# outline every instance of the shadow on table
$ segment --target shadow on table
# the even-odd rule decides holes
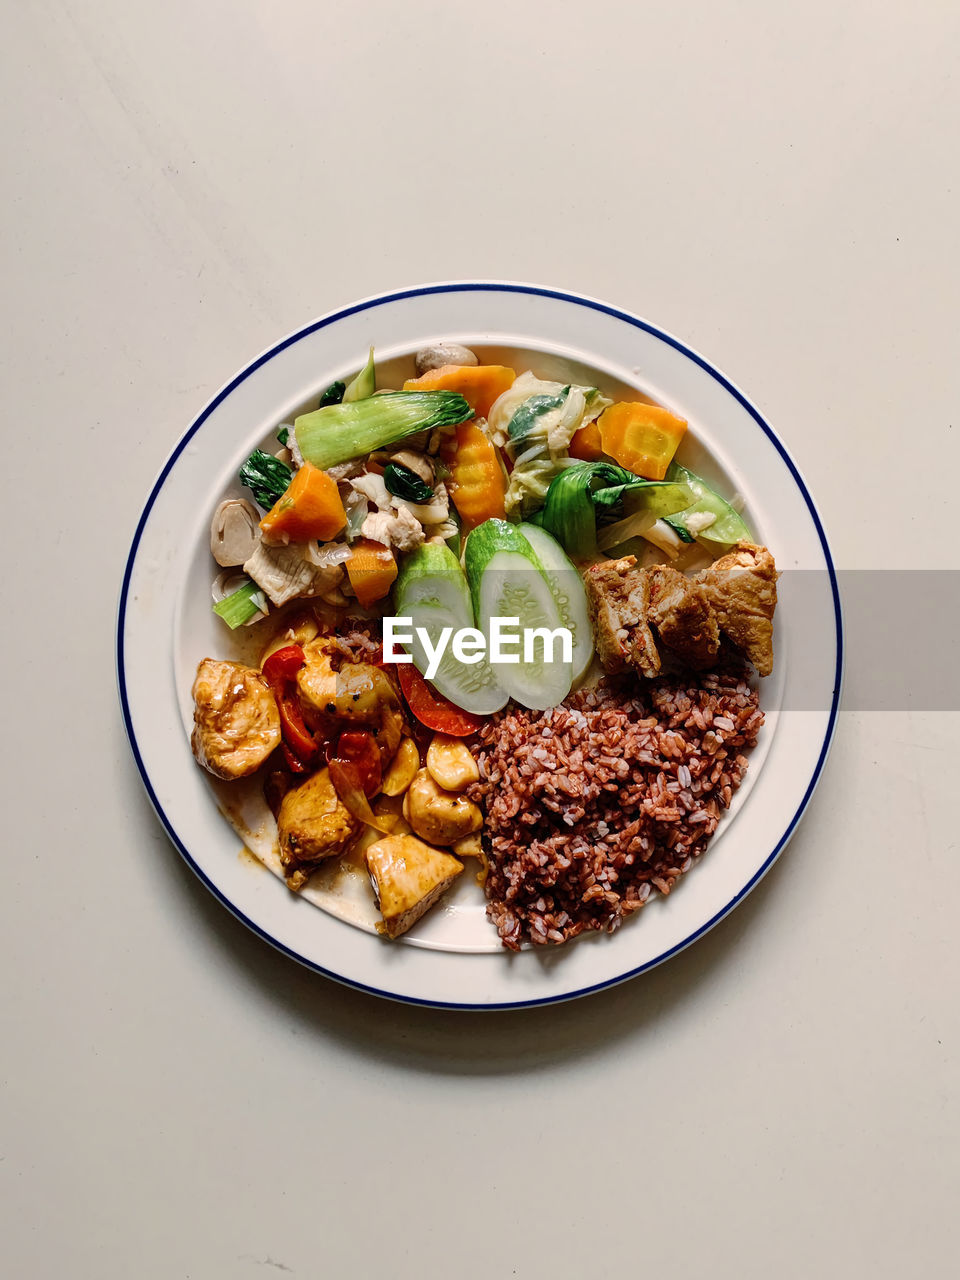
[[[305,1032],[405,1069],[452,1075],[487,1075],[522,1073],[607,1051],[619,1040],[636,1039],[674,1017],[693,995],[721,982],[730,970],[743,962],[739,944],[758,916],[784,891],[787,880],[780,861],[740,906],[702,939],[664,965],[608,990],[557,1005],[520,1010],[466,1012],[405,1005],[349,988],[309,970],[270,947],[221,906],[165,840],[169,853],[171,892],[182,895],[186,908],[198,914],[210,939],[225,950],[240,979],[246,981],[254,997],[283,1010],[302,1024]],[[131,792],[138,791],[145,821],[160,826],[138,784],[131,778]],[[791,856],[802,857],[803,825],[793,841]]]

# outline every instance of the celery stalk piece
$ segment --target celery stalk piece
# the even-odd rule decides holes
[[[416,432],[455,425],[474,416],[468,402],[458,393],[450,391],[412,391],[387,393],[337,405],[330,405],[299,417],[295,420],[295,435],[302,457],[320,469],[325,469],[395,443]]]
[[[257,584],[251,580],[213,606],[213,611],[233,630],[249,621],[262,611],[263,600],[261,590]]]

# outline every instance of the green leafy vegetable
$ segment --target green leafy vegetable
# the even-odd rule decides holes
[[[283,425],[277,432],[276,437],[278,441],[282,446],[286,446],[289,438],[289,428]]]
[[[248,580],[238,589],[213,606],[213,610],[231,629],[235,629],[251,620],[259,612],[264,611],[262,607],[265,603],[260,589],[254,581]]]
[[[410,468],[395,462],[389,462],[384,469],[384,482],[388,492],[397,497],[419,504],[428,503],[433,497],[434,489]]]
[[[323,408],[331,405],[335,405],[342,402],[346,389],[346,384],[341,381],[334,381],[322,394],[319,401],[319,408]]]
[[[557,395],[547,394],[532,395],[520,405],[510,420],[508,427],[508,434],[515,450],[522,449],[525,440],[539,430],[544,415],[562,409],[570,392],[570,387],[566,386]]]
[[[322,470],[395,443],[416,432],[456,424],[473,417],[473,410],[459,393],[448,391],[386,393],[350,403],[331,405],[299,417],[295,421],[296,440],[303,458]]]
[[[242,484],[249,488],[258,504],[266,510],[270,509],[287,489],[293,476],[293,470],[287,463],[258,449],[253,452],[240,469],[238,478]]]
[[[690,503],[691,492],[685,484],[644,480],[616,464],[600,461],[580,463],[567,467],[551,482],[538,524],[557,539],[572,556],[583,558],[597,554],[597,524],[619,520],[623,513],[624,500],[629,494],[635,511],[645,510],[656,517],[674,513]]]
[[[531,373],[523,373],[495,403],[488,419],[494,439],[504,442],[513,462],[505,500],[506,514],[512,518],[529,518],[544,502],[550,483],[569,462],[568,449],[575,432],[586,423],[594,419],[610,401],[595,388],[540,380]]]
[[[367,362],[362,370],[345,388],[342,399],[344,403],[349,403],[372,397],[376,389],[375,376],[374,349],[371,345]]]
[[[667,470],[667,479],[684,483],[690,489],[695,500],[693,504],[665,519],[682,541],[689,542],[697,538],[722,545],[731,545],[740,540],[752,541],[753,537],[749,528],[737,511],[699,476],[674,461]]]

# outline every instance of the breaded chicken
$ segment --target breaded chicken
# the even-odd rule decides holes
[[[718,624],[701,585],[669,566],[656,566],[647,571],[650,590],[650,599],[647,618],[659,634],[659,639],[692,669],[701,670],[710,666],[716,658],[719,646],[719,633]]]
[[[345,807],[338,796],[327,768],[323,768],[304,782],[286,793],[282,799],[277,817],[280,855],[288,885],[295,890],[302,888],[316,864],[329,857],[343,853],[360,832],[361,824]]]
[[[281,723],[274,694],[258,671],[235,662],[206,658],[199,664],[192,691],[194,702],[194,726],[191,737],[192,750],[199,763],[217,777],[228,780],[247,776],[255,772],[281,742]]]
[[[382,931],[393,939],[410,929],[439,898],[463,870],[463,864],[449,854],[434,848],[411,835],[395,835],[381,839],[366,850],[365,859],[383,919]]]
[[[741,540],[733,550],[696,576],[695,580],[703,587],[720,629],[749,660],[761,676],[769,675],[773,668],[772,622],[777,601],[777,574],[774,558],[767,548]]]
[[[622,672],[631,666],[637,667],[644,676],[655,677],[660,671],[660,658],[647,622],[649,603],[649,582],[645,571],[636,568],[636,557],[628,556],[621,559],[597,563],[585,572],[585,586],[598,656],[605,670],[613,673]]]

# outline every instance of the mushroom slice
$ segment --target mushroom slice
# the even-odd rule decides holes
[[[226,499],[216,509],[211,523],[210,538],[211,551],[215,560],[223,567],[233,567],[242,565],[253,556],[260,538],[258,514],[249,502],[242,499]]]
[[[417,375],[421,376],[429,370],[442,367],[446,365],[473,366],[478,365],[479,361],[475,353],[460,344],[441,342],[424,347],[416,353],[415,366]]]
[[[365,860],[383,920],[379,931],[395,939],[411,928],[442,895],[464,869],[462,863],[450,855],[432,847],[412,835],[388,836],[369,847],[365,853]]]

